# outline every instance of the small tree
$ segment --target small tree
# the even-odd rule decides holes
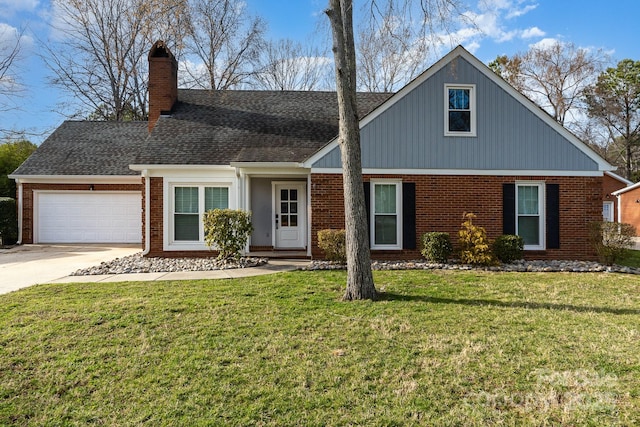
[[[463,215],[466,220],[462,223],[462,227],[459,231],[460,253],[460,261],[467,264],[482,265],[489,265],[497,263],[491,249],[491,242],[488,238],[484,227],[477,226],[472,222],[476,215],[472,213],[467,213]]]
[[[338,262],[343,264],[346,263],[346,243],[345,230],[343,229],[339,230],[327,229],[318,231],[318,246],[325,254],[326,260]]]
[[[524,240],[521,236],[513,235],[502,235],[497,237],[493,244],[493,252],[499,261],[506,263],[510,263],[517,260],[522,259],[524,247]]]
[[[423,249],[421,252],[424,257],[429,261],[440,263],[446,263],[453,250],[449,234],[445,232],[430,232],[423,235]]]
[[[633,247],[633,238],[635,235],[635,227],[630,224],[624,223],[618,223],[606,221],[595,222],[590,225],[590,237],[600,261],[607,265],[611,265],[623,258],[627,255],[629,249]]]
[[[215,209],[204,212],[203,219],[205,235],[205,242],[209,248],[215,247],[218,251],[218,260],[224,260],[232,258],[236,259],[240,258],[241,253],[244,248],[253,229],[251,222],[251,216],[250,212],[240,210],[222,209]]]
[[[0,197],[0,245],[15,243],[18,235],[17,212],[15,199],[11,198]]]

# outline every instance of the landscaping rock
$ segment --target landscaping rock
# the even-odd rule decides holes
[[[263,265],[268,263],[268,258],[243,257],[237,260],[218,260],[215,258],[177,258],[143,257],[141,252],[133,255],[121,258],[117,258],[108,262],[104,262],[97,266],[78,270],[71,275],[74,276],[114,274],[141,273],[170,272],[189,271],[207,271],[229,269],[254,267]]]

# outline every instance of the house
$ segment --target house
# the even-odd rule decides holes
[[[634,184],[627,179],[610,171],[606,171],[603,177],[603,219],[606,221],[615,222],[619,222],[620,214],[619,203],[616,203],[617,199],[616,192]]]
[[[149,53],[149,123],[64,122],[13,175],[19,187],[21,243],[81,241],[140,242],[147,256],[202,255],[208,253],[200,217],[205,210],[218,207],[252,210],[254,228],[248,251],[296,250],[307,256],[322,257],[316,241],[318,230],[344,227],[342,179],[337,126],[337,96],[331,92],[211,91],[177,89],[177,63],[163,42],[156,42]],[[459,46],[398,92],[359,94],[362,164],[373,258],[419,258],[420,236],[427,231],[446,231],[455,236],[466,212],[475,212],[477,224],[485,227],[491,238],[504,233],[523,235],[527,258],[590,259],[596,257],[588,242],[588,224],[602,219],[603,178],[613,167],[463,48]]]
[[[635,183],[613,192],[612,195],[616,197],[617,201],[616,207],[617,211],[616,221],[622,223],[627,223],[633,225],[636,231],[636,236],[640,236],[640,181],[639,183]]]

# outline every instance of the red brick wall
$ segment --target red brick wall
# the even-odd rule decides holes
[[[163,42],[156,42],[152,48],[148,59],[149,63],[149,72],[148,93],[149,99],[148,130],[151,132],[162,111],[170,111],[177,98],[177,78],[178,66],[175,58]]]
[[[33,215],[34,211],[33,200],[33,194],[34,190],[64,191],[86,191],[90,190],[90,186],[93,185],[93,191],[97,192],[104,191],[143,191],[142,185],[138,184],[40,184],[26,183],[22,185],[23,187],[23,205],[22,212],[23,216],[22,227],[22,244],[33,244]]]
[[[399,179],[416,184],[416,250],[388,251],[372,251],[372,259],[396,258],[415,259],[420,257],[421,235],[431,231],[441,231],[450,233],[453,243],[457,244],[457,235],[465,212],[474,212],[477,216],[475,224],[485,227],[490,238],[495,238],[502,233],[502,184],[520,180],[543,181],[560,185],[560,249],[540,251],[527,251],[526,257],[530,259],[596,259],[588,238],[588,224],[602,219],[602,177],[541,177],[521,176],[515,177],[469,176],[389,175],[378,175],[373,178],[384,178]],[[317,245],[317,232],[324,228],[344,228],[342,176],[335,174],[311,174],[312,242],[312,255],[322,259],[322,254]],[[364,180],[369,181],[373,176],[365,175]]]
[[[622,214],[621,217],[621,222],[633,225],[636,229],[636,236],[640,236],[640,202],[640,188],[636,188],[620,195],[620,201]]]
[[[603,202],[607,201],[609,202],[613,202],[614,212],[614,221],[618,221],[618,209],[617,198],[611,195],[613,192],[621,189],[627,186],[626,184],[604,173],[603,180],[603,187],[602,198]]]
[[[149,256],[159,256],[163,251],[163,178],[159,177],[150,178],[150,249]],[[144,211],[146,205],[143,206],[143,217],[147,218]]]

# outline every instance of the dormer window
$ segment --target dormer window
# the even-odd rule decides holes
[[[475,96],[475,85],[445,85],[445,136],[476,136],[476,119]]]

